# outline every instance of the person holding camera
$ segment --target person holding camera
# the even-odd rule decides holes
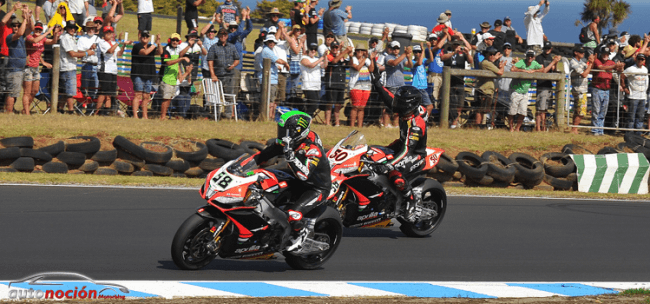
[[[434,103],[434,107],[437,107],[437,104],[440,100],[440,93],[442,86],[442,71],[444,64],[441,59],[442,53],[442,48],[447,41],[449,36],[445,34],[440,37],[436,34],[431,33],[427,39],[427,47],[424,54],[428,64],[427,78],[427,82],[429,85],[428,90],[431,94],[432,99],[432,103]]]
[[[446,66],[457,69],[465,69],[466,63],[473,64],[473,59],[470,53],[470,45],[464,38],[461,40],[455,40],[450,44],[454,51],[446,53],[440,57]],[[465,102],[465,98],[464,77],[451,76],[450,85],[450,117],[453,121],[449,128],[454,129],[458,127],[459,118]]]
[[[190,84],[196,81],[198,77],[199,62],[201,55],[207,55],[207,51],[205,51],[202,47],[203,42],[198,38],[198,34],[196,30],[192,30],[185,36],[187,41],[180,43],[179,48],[181,49],[180,56],[183,57],[187,57],[191,60],[188,64],[184,64],[184,66],[193,65],[193,68],[191,72],[191,79]]]
[[[543,29],[542,24],[542,19],[548,14],[549,10],[550,4],[548,0],[540,0],[537,6],[529,6],[527,11],[525,12],[524,23],[526,27],[527,31],[527,42],[528,46],[532,48],[535,52],[537,54],[541,53],[542,48],[545,40],[546,40]],[[545,4],[545,9],[540,15],[540,9],[543,4]]]

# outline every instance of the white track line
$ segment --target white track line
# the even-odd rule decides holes
[[[381,290],[347,284],[346,282],[278,282],[270,281],[265,283],[294,289],[298,289],[321,294],[326,294],[330,296],[337,297],[364,296],[404,296],[400,294]]]

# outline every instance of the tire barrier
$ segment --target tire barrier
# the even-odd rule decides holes
[[[192,149],[192,151],[181,151],[177,149],[173,149],[177,157],[190,162],[200,162],[204,160],[208,155],[208,149],[206,144],[200,142],[194,141],[186,141]]]
[[[22,137],[15,137],[0,139],[0,143],[3,147],[8,148],[14,147],[21,148],[33,148],[34,144],[34,139],[30,136],[26,136]]]
[[[144,142],[139,145],[145,150],[145,156],[144,160],[151,163],[164,164],[171,160],[173,153],[173,149],[170,147],[161,143],[155,142]],[[165,150],[161,152],[157,151],[151,149],[160,149]]]
[[[92,156],[99,151],[101,147],[101,143],[99,139],[95,137],[89,136],[77,136],[68,139],[71,140],[83,140],[83,142],[75,143],[65,143],[65,152],[74,152],[81,153]]]

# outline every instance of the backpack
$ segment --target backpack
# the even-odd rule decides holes
[[[579,36],[579,39],[580,43],[587,43],[592,41],[592,40],[588,38],[589,30],[589,24],[581,29]]]

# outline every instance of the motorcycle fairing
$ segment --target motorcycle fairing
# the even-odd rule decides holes
[[[431,169],[436,166],[439,161],[441,154],[444,153],[444,150],[437,148],[431,148],[427,147],[426,150],[427,154],[425,160],[426,158],[424,169],[423,167],[422,171],[426,171]]]

